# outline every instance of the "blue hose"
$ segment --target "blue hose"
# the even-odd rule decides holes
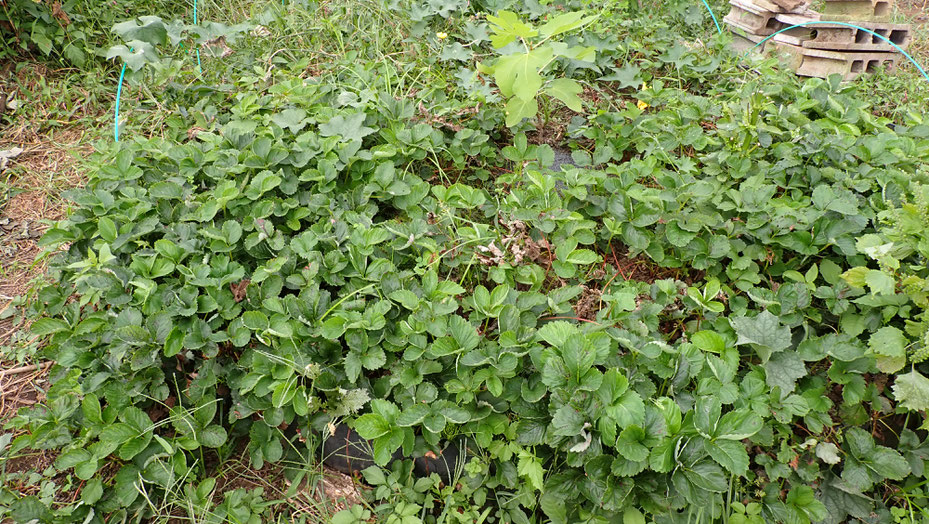
[[[117,143],[119,140],[119,113],[121,94],[126,67],[126,63],[124,61],[118,81],[118,87],[116,95],[114,125],[114,138]],[[132,48],[130,48],[130,52],[133,52]]]
[[[702,0],[703,3],[706,8],[709,12],[720,35],[723,32],[715,14],[708,3],[707,0]]]
[[[198,0],[194,0],[193,3],[194,7],[193,16],[195,25],[198,25]],[[199,45],[196,50],[197,62],[198,67],[198,71],[202,74],[201,58],[200,59]]]
[[[853,24],[842,22],[816,21],[812,21],[794,25],[778,31],[773,34],[766,37],[758,43],[743,56],[743,59],[753,50],[775,36],[789,30],[810,25],[821,25],[825,24],[832,25],[839,25],[853,28],[865,31],[873,35],[878,37],[895,48],[912,63],[913,63],[922,75],[929,81],[929,73],[910,55],[907,52],[884,36],[873,31]]]

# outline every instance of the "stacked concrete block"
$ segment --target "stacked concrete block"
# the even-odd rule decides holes
[[[838,73],[846,80],[851,80],[864,73],[872,72],[882,67],[893,68],[901,58],[896,46],[906,49],[911,39],[910,25],[890,23],[893,0],[826,0],[822,12],[811,11],[802,0],[730,0],[732,10],[724,20],[733,34],[733,47],[740,52],[750,49],[773,51],[786,59],[786,65],[795,70],[798,75],[824,78]],[[762,46],[754,47],[769,35],[775,35]],[[789,29],[785,29],[798,24],[809,24]]]

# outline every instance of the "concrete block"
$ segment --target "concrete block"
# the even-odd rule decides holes
[[[810,0],[770,0],[779,7],[781,11],[791,13],[803,12],[807,9],[810,3]]]
[[[892,16],[892,0],[827,0],[821,12],[823,20],[849,22],[889,22]]]
[[[732,0],[730,3],[732,7],[730,12],[723,20],[730,25],[756,35],[766,36],[772,34],[784,26],[774,18],[777,13],[761,9],[754,5],[738,0]]]
[[[793,68],[797,75],[802,76],[825,78],[833,74],[839,74],[846,81],[855,79],[862,74],[873,72],[882,66],[892,69],[902,56],[896,53],[851,53],[807,48],[783,43],[776,43],[776,52],[788,56],[788,65]]]
[[[730,25],[729,29],[733,37],[732,48],[738,53],[743,54],[751,50],[758,52],[763,51],[768,42],[759,46],[758,45],[765,37],[752,34],[740,28]]]
[[[849,51],[860,51],[893,52],[897,49],[881,38],[867,31],[838,24],[822,23],[800,27],[788,30],[774,37],[774,40],[813,49]],[[898,24],[867,22],[861,22],[856,24],[888,39],[893,43],[904,49],[908,47],[911,41],[911,27],[907,24]],[[780,14],[776,16],[777,20],[788,26],[807,21],[796,16]]]

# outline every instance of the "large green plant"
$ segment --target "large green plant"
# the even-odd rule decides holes
[[[578,95],[584,90],[576,80],[546,72],[559,58],[590,62],[594,60],[596,50],[588,46],[571,46],[555,38],[571,31],[579,29],[596,20],[597,16],[586,16],[581,12],[571,12],[558,15],[538,27],[523,21],[513,12],[501,11],[495,16],[487,15],[494,35],[489,40],[500,55],[491,62],[482,64],[480,70],[485,73],[493,75],[494,81],[502,96],[506,98],[505,110],[507,126],[513,127],[525,119],[535,117],[539,110],[538,98],[540,94],[559,100],[575,112],[583,111],[582,101]]]

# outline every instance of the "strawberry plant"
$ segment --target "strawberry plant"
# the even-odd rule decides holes
[[[255,490],[216,491],[216,466],[235,456],[255,469],[281,467],[294,479],[307,474],[296,465],[320,462],[358,475],[367,487],[366,503],[336,512],[333,522],[876,522],[913,515],[924,505],[927,450],[925,332],[926,184],[929,132],[916,118],[896,126],[872,113],[853,85],[782,77],[761,58],[746,72],[721,40],[693,47],[668,36],[680,27],[681,6],[657,19],[609,20],[537,5],[461,20],[473,6],[415,2],[411,27],[451,44],[457,20],[502,98],[506,108],[474,105],[491,91],[449,51],[398,38],[394,55],[336,39],[345,48],[308,76],[309,59],[248,62],[224,90],[166,89],[166,102],[180,108],[152,137],[134,136],[94,154],[87,184],[67,194],[75,209],[43,236],[54,284],[38,289],[29,312],[52,366],[47,399],[10,422],[16,438],[0,439],[5,457],[31,449],[55,450],[54,474],[82,487],[71,503],[45,493],[0,501],[4,517],[45,522],[145,521],[159,517],[152,498],[183,492],[187,506],[233,522],[290,518]],[[554,98],[579,111],[582,81],[592,88],[590,115],[548,112],[565,137],[547,144],[539,129],[510,134]],[[162,46],[201,34],[146,18],[119,26],[130,42],[152,33]],[[428,67],[410,58],[413,44],[432,59]]]

